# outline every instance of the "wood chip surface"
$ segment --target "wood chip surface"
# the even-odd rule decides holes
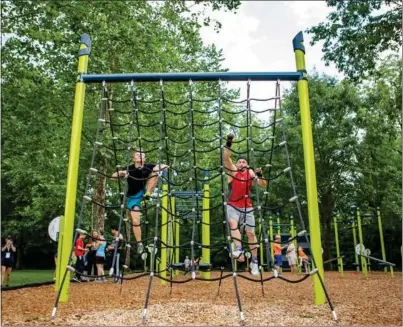
[[[124,282],[120,295],[120,284],[114,284],[110,281],[103,283],[90,282],[70,284],[70,297],[68,302],[59,304],[56,319],[52,322],[51,315],[56,295],[53,285],[2,292],[2,325],[12,326],[37,325],[112,326],[143,326],[142,319],[149,276],[134,280]],[[169,284],[161,285],[161,281],[154,276],[147,311],[147,326],[240,326],[240,315],[235,294],[233,277],[222,281],[220,292],[218,282],[193,281],[183,284],[173,284],[172,293]],[[402,326],[402,273],[395,273],[394,279],[387,273],[373,272],[366,279],[358,272],[346,272],[343,279],[335,272],[325,272],[325,283],[339,320],[339,325],[348,326]],[[246,326],[336,326],[328,304],[318,306],[314,305],[313,281],[310,277],[301,283],[293,284],[276,279],[264,283],[264,297],[261,284],[237,278],[238,286]],[[284,273],[284,278],[297,279],[302,276],[293,276],[289,273]],[[184,279],[183,275],[174,277],[179,280]],[[211,277],[218,277],[219,273],[214,272]],[[265,273],[264,277],[268,277],[272,274]]]

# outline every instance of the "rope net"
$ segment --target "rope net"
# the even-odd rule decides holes
[[[143,316],[145,322],[153,278],[168,282],[172,289],[174,283],[187,283],[194,280],[219,281],[219,292],[222,280],[233,276],[234,285],[241,323],[244,319],[237,283],[237,277],[260,283],[264,295],[263,283],[276,278],[291,283],[298,283],[315,274],[319,275],[316,268],[295,280],[279,275],[264,277],[263,272],[273,269],[272,248],[273,243],[286,243],[302,239],[309,246],[309,241],[295,184],[286,137],[286,127],[281,106],[280,82],[275,83],[275,96],[264,99],[251,97],[251,81],[246,82],[246,99],[237,100],[238,94],[221,82],[199,83],[167,83],[160,81],[159,85],[155,83],[130,84],[117,86],[103,83],[91,163],[88,173],[74,241],[78,238],[80,232],[92,236],[81,227],[90,206],[111,222],[115,222],[122,238],[113,250],[112,268],[104,277],[118,279],[123,289],[124,281],[145,277],[149,278]],[[280,211],[282,217],[296,216],[299,232],[295,232],[290,241],[277,241],[270,237],[269,230],[272,220]],[[144,162],[156,165],[145,178],[136,178],[128,174],[112,180],[112,173],[118,175],[133,163],[133,154],[137,151],[146,156]],[[134,207],[128,207],[129,178],[146,185],[153,180],[156,184],[151,194],[140,194],[131,200],[144,204]],[[246,188],[241,198],[229,198],[231,185],[237,182]],[[247,161],[246,177],[238,175],[236,163],[239,157]],[[230,226],[228,213],[231,209],[239,214],[237,226]],[[98,196],[96,182],[100,179],[105,183],[105,195]],[[221,271],[219,277],[212,277],[208,274],[198,278],[197,271],[209,272],[215,270]],[[244,265],[251,270],[251,265],[258,263],[253,275],[238,266]],[[141,240],[132,237],[137,227],[141,232]],[[139,222],[131,218],[133,211],[140,216]],[[332,313],[333,307],[322,282]],[[232,161],[234,169],[228,166],[228,155]],[[125,264],[127,255],[131,256],[130,265]],[[101,276],[85,276],[91,280]],[[216,96],[207,98],[203,94],[212,94]],[[185,276],[176,278],[182,270]],[[118,241],[113,238],[105,241],[110,242]],[[246,205],[233,206],[234,202]],[[78,272],[69,266],[70,271]],[[248,219],[253,214],[254,220]]]

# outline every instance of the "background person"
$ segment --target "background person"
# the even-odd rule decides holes
[[[5,244],[2,248],[1,258],[2,280],[2,286],[4,283],[4,279],[5,275],[7,276],[6,283],[5,287],[9,287],[11,278],[11,273],[15,257],[16,249],[16,247],[14,246],[12,237],[9,235],[5,240]]]

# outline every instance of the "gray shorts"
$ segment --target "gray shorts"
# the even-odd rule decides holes
[[[255,229],[255,220],[253,212],[253,208],[235,208],[230,205],[227,205],[227,217],[228,221],[231,220],[238,222],[240,231],[241,231],[241,234],[245,228],[246,231],[254,231]]]

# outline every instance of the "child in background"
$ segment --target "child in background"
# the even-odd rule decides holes
[[[300,266],[304,266],[305,270],[305,274],[306,274],[310,273],[308,271],[309,258],[308,257],[303,250],[304,249],[300,246],[299,245],[298,252],[299,260],[300,262]]]
[[[280,235],[276,235],[275,238],[275,243],[273,243],[274,253],[274,260],[275,262],[273,271],[274,277],[278,277],[280,270],[282,266],[282,250],[288,245],[282,246],[281,245],[281,237]]]
[[[291,273],[294,274],[296,273],[296,267],[297,259],[296,252],[294,244],[291,240],[293,239],[291,238],[288,239],[289,243],[287,247],[286,254],[286,255],[288,262],[289,265],[291,269]]]
[[[97,269],[97,273],[99,277],[96,280],[96,282],[103,282],[106,280],[104,274],[105,255],[106,243],[105,239],[101,230],[98,234],[98,239],[94,242],[95,244],[93,245],[96,250],[95,257],[95,261]]]

